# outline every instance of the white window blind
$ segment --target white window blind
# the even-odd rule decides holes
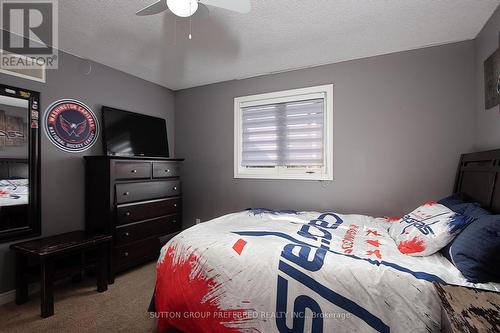
[[[235,98],[234,104],[235,116],[234,121],[235,145],[234,174],[235,178],[277,179],[323,180],[333,180],[332,166],[333,162],[333,85],[311,87]]]
[[[324,98],[312,99],[246,107],[242,107],[242,167],[274,167],[278,166],[291,167],[314,167],[321,168],[324,164],[324,133],[325,103]]]

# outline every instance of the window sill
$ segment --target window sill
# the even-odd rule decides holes
[[[333,176],[326,174],[267,174],[240,174],[234,174],[234,179],[251,179],[274,180],[302,180],[323,181],[333,181]]]

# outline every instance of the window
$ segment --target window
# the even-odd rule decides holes
[[[235,110],[234,132],[235,136],[235,155],[234,178],[325,180],[333,180],[333,85],[321,86],[236,98],[234,106]]]

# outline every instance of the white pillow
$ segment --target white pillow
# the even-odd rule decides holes
[[[433,202],[428,202],[390,225],[389,233],[396,243],[400,252],[412,256],[427,256],[433,254],[441,249],[451,242],[456,235],[475,219],[473,218],[464,216],[454,212],[448,208],[440,204]]]

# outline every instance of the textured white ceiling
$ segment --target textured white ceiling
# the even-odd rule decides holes
[[[475,38],[485,23],[499,4],[500,0],[252,0],[252,12],[242,15],[211,7],[209,13],[197,13],[193,18],[193,40],[187,40],[188,19],[177,19],[176,29],[174,16],[170,14],[142,17],[134,16],[135,11],[156,0],[59,0],[60,14],[60,49],[93,60],[175,90],[223,81],[322,64],[331,63]]]

